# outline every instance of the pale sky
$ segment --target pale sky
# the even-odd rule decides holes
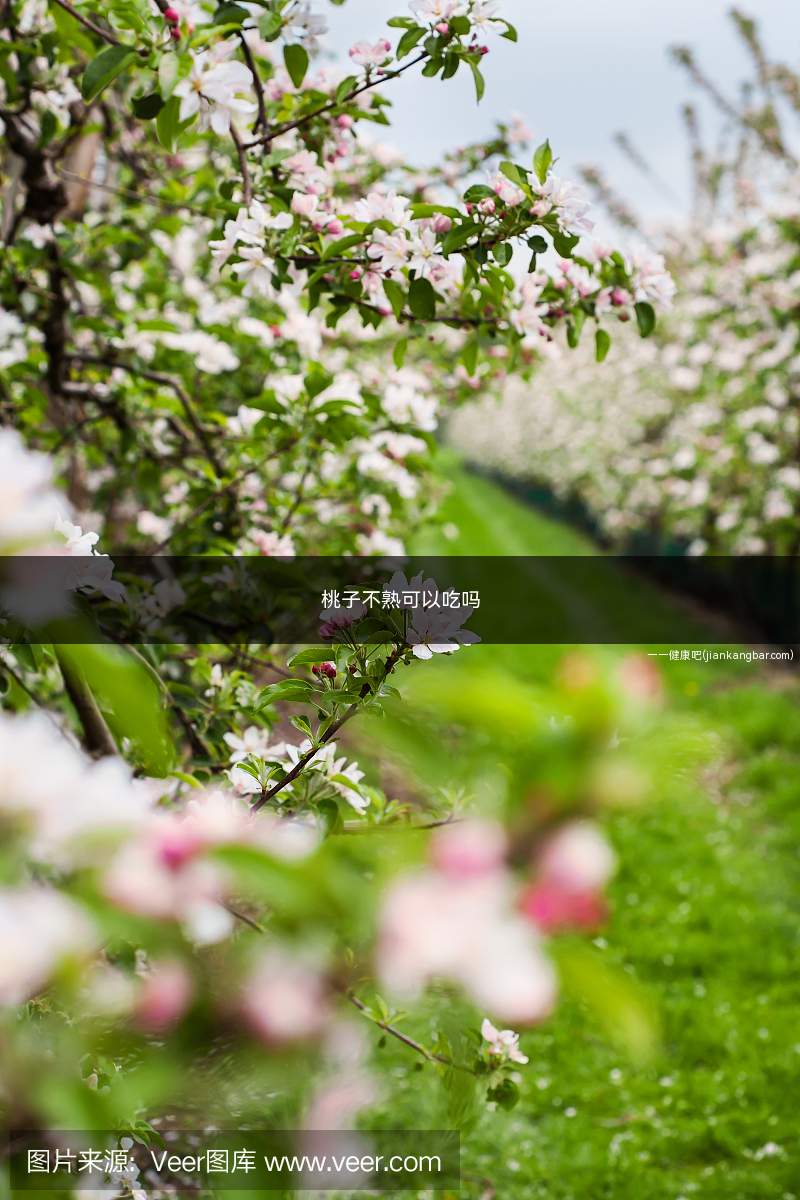
[[[746,55],[726,14],[731,4],[725,0],[503,0],[502,13],[520,30],[518,45],[493,36],[490,54],[483,60],[487,86],[485,100],[477,107],[471,80],[465,73],[446,83],[410,77],[386,85],[395,105],[391,140],[411,162],[433,162],[442,150],[488,134],[495,118],[520,112],[539,142],[547,136],[560,160],[559,173],[571,177],[578,162],[602,164],[613,183],[646,216],[667,218],[682,211],[627,163],[612,141],[613,132],[625,129],[681,197],[688,195],[687,154],[678,108],[687,99],[701,99],[682,71],[668,59],[667,47],[677,42],[691,45],[706,70],[731,95],[748,68]],[[406,0],[350,0],[341,8],[325,6],[331,29],[326,44],[343,54],[357,38],[375,39],[384,32],[387,17],[409,13]],[[768,50],[796,67],[800,64],[800,0],[739,0],[742,11],[758,17]],[[712,109],[704,105],[709,130],[718,123]],[[376,126],[381,136],[390,132]]]

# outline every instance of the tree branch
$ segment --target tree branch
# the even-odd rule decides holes
[[[219,477],[224,476],[224,471],[209,438],[196,413],[188,394],[180,382],[170,375],[143,368],[116,358],[112,355],[108,356],[94,355],[74,352],[67,355],[70,360],[88,365],[106,366],[110,369],[120,369],[130,374],[170,388],[178,396],[187,419],[207,460]]]
[[[66,0],[54,0],[55,3],[85,27],[108,43],[115,46],[121,46],[124,44],[116,38],[111,32],[96,25],[78,11]]]
[[[475,1071],[471,1067],[457,1062],[448,1057],[432,1051],[387,1022],[373,1016],[368,1007],[350,990],[344,993],[352,1005],[377,1027],[403,1044],[430,1062],[443,1065],[474,1075]]]
[[[318,752],[321,746],[327,744],[339,731],[361,709],[361,702],[371,694],[372,690],[370,683],[365,683],[362,689],[360,701],[353,702],[341,717],[330,726],[320,739],[318,744],[301,756],[293,767],[284,777],[263,793],[252,806],[252,811],[257,811],[298,777]],[[378,685],[380,687],[396,666],[403,648],[398,645],[386,661],[384,672]]]
[[[258,114],[253,127],[253,133],[260,128],[264,130],[265,134],[269,134],[269,125],[267,116],[263,86],[252,52],[243,31],[239,31],[239,35],[246,64],[250,70],[257,102]]]
[[[231,135],[238,157],[240,172],[242,176],[243,186],[243,204],[246,209],[249,209],[253,196],[253,192],[252,181],[248,167],[245,148],[237,131],[232,123],[230,129]]]
[[[395,71],[389,71],[384,75],[376,76],[355,88],[340,100],[334,99],[314,110],[292,121],[287,122],[262,136],[245,144],[247,148],[268,142],[279,136],[296,129],[300,128],[314,119],[351,101],[361,94],[380,84],[399,77],[406,71],[429,57],[427,50]]]

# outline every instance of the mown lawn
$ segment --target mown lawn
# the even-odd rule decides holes
[[[581,1006],[565,1001],[551,1021],[522,1039],[531,1064],[521,1071],[522,1102],[511,1114],[487,1112],[463,1141],[464,1196],[519,1200],[690,1200],[792,1200],[800,1195],[800,1151],[797,1132],[800,1080],[800,687],[795,676],[742,666],[665,663],[670,702],[717,735],[719,745],[698,779],[693,771],[646,807],[612,817],[607,825],[623,864],[612,889],[613,916],[597,945],[608,959],[631,973],[654,996],[663,1023],[663,1050],[656,1064],[639,1069],[608,1042]],[[459,527],[459,536],[426,535],[413,550],[433,554],[582,554],[592,550],[582,537],[524,507],[494,486],[453,470],[454,488],[443,519]],[[370,1116],[385,1127],[436,1127],[444,1122],[431,1067],[418,1065],[392,1043],[386,1045],[389,1091],[385,1109]],[[558,648],[479,646],[436,668],[464,670],[469,653],[510,667],[523,679],[542,676],[561,652]]]

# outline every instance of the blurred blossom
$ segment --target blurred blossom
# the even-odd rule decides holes
[[[537,859],[537,880],[522,894],[521,911],[544,932],[553,932],[563,928],[594,929],[605,919],[607,909],[602,890],[615,869],[616,858],[612,849],[600,830],[590,822],[580,821],[565,826],[547,840]]]
[[[87,953],[93,949],[97,937],[86,914],[77,904],[62,894],[44,887],[30,886],[17,889],[0,889],[0,942],[4,950],[0,958],[0,1006],[11,1006],[23,1003],[44,986],[61,962],[74,955]]]
[[[555,1003],[556,983],[554,971],[530,925],[514,911],[511,879],[502,868],[475,877],[457,878],[429,869],[399,877],[384,893],[379,924],[378,973],[388,991],[400,997],[414,997],[432,980],[443,979],[460,983],[476,1004],[512,1022],[531,1023],[548,1015]]]
[[[435,831],[431,839],[430,852],[432,864],[442,873],[457,879],[464,879],[492,873],[502,866],[507,849],[507,837],[501,825],[493,821],[472,819],[447,825]]]
[[[143,980],[136,1001],[135,1015],[139,1024],[149,1031],[160,1032],[170,1028],[180,1020],[191,1003],[193,988],[192,978],[186,966],[178,960],[155,961]]]
[[[285,1044],[318,1036],[323,1030],[329,1018],[328,988],[326,980],[319,967],[286,953],[271,949],[263,954],[245,982],[241,999],[242,1013],[255,1034],[269,1044]]]

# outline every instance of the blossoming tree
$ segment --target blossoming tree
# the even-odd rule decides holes
[[[528,372],[553,340],[576,345],[589,324],[601,360],[621,310],[648,336],[669,289],[661,265],[586,242],[591,225],[582,191],[558,177],[547,140],[530,157],[517,119],[423,173],[363,132],[388,123],[389,95],[403,75],[417,87],[468,70],[482,99],[481,62],[495,36],[517,38],[493,1],[424,0],[352,46],[346,73],[318,65],[325,19],[299,0],[229,3],[3,0],[0,76],[4,133],[0,353],[0,430],[0,551],[89,558],[109,587],[110,566],[96,547],[155,555],[396,554],[437,493],[420,482],[431,469],[438,412],[496,377]],[[12,1125],[146,1130],[176,1112],[199,1125],[220,1116],[337,1129],[372,1100],[374,1047],[357,1033],[364,1018],[442,1076],[450,1093],[463,1098],[463,1077],[498,1104],[513,1106],[522,1053],[507,1023],[530,1024],[549,1014],[558,989],[544,934],[597,925],[614,858],[590,816],[618,790],[642,791],[642,767],[609,743],[618,728],[641,729],[658,698],[657,682],[637,659],[605,672],[582,660],[569,663],[543,701],[499,731],[489,700],[512,683],[484,680],[468,713],[448,682],[414,702],[460,746],[457,766],[434,761],[412,722],[374,722],[363,769],[338,742],[365,718],[397,708],[396,678],[428,671],[419,661],[458,645],[397,635],[363,646],[340,625],[322,647],[60,645],[19,636],[3,653],[0,924],[7,949],[0,970],[3,1106]],[[401,1031],[400,1009],[429,989],[461,1024],[435,1020],[430,1042]],[[397,788],[381,769],[396,751],[415,782]],[[167,583],[153,597],[156,617],[182,602]],[[484,763],[500,747],[507,769],[488,789]],[[533,788],[539,776],[550,779],[548,803]]]

